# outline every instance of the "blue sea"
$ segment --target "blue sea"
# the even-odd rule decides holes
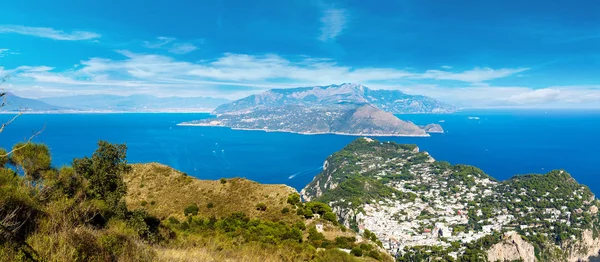
[[[22,141],[40,129],[45,129],[34,141],[47,144],[51,149],[54,164],[58,166],[70,164],[73,158],[88,156],[94,151],[98,140],[107,140],[111,142],[126,143],[128,147],[128,159],[130,163],[157,162],[165,164],[202,179],[217,179],[223,177],[243,177],[263,183],[286,184],[300,190],[318,173],[326,157],[342,148],[357,137],[334,135],[305,135],[275,132],[233,130],[219,127],[187,127],[175,125],[180,122],[211,117],[207,114],[188,114],[184,113],[150,114],[42,114],[22,115],[0,135],[0,147],[6,148],[17,142]],[[379,140],[415,144],[438,160],[477,166],[490,175],[500,180],[508,179],[516,174],[545,173],[553,169],[565,169],[581,183],[588,185],[597,195],[600,190],[600,111],[482,110],[439,115],[398,115],[403,119],[410,120],[418,124],[437,123],[442,125],[446,133],[424,138],[390,137],[378,137]],[[10,115],[0,115],[0,121],[7,120]]]

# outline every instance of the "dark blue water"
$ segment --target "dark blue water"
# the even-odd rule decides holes
[[[223,177],[243,177],[263,183],[283,183],[300,189],[312,180],[328,155],[340,149],[356,138],[349,136],[325,135],[304,135],[255,131],[239,131],[215,127],[187,127],[175,126],[179,122],[205,118],[208,114],[72,114],[68,115],[23,115],[0,135],[0,147],[7,147],[27,137],[45,126],[45,130],[34,141],[47,144],[52,150],[55,165],[69,164],[74,157],[80,157],[92,154],[99,139],[128,144],[128,158],[130,162],[161,162],[201,179],[217,179]],[[600,112],[564,111],[481,111],[442,115],[401,115],[400,117],[422,124],[444,120],[441,124],[447,132],[443,134],[435,134],[428,138],[413,138],[381,137],[376,139],[416,144],[423,150],[429,151],[434,158],[448,161],[454,164],[460,163],[478,166],[487,173],[499,179],[506,179],[516,174],[531,173],[544,173],[554,169],[564,169],[571,173],[579,182],[588,185],[596,194],[600,193]],[[5,120],[10,116],[0,114],[0,121]],[[476,115],[480,120],[467,118]]]

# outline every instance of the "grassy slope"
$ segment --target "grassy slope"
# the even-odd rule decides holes
[[[288,195],[297,191],[287,185],[273,185],[263,184],[240,178],[229,179],[223,184],[218,180],[204,180],[196,179],[162,164],[150,163],[148,164],[134,164],[132,171],[124,177],[128,190],[125,200],[129,209],[143,208],[153,215],[163,220],[171,217],[175,217],[183,221],[185,217],[182,210],[194,202],[200,209],[199,214],[204,217],[224,217],[236,212],[244,212],[250,217],[273,221],[295,222],[302,221],[309,227],[315,224],[315,220],[307,220],[300,216],[296,215],[295,210],[283,215],[281,211],[284,207],[292,208],[287,202]],[[181,240],[179,244],[171,245],[167,247],[155,248],[158,261],[211,261],[279,261],[283,259],[287,261],[304,260],[305,256],[297,253],[257,244],[237,245],[230,240],[217,237],[213,238],[196,238],[190,235]],[[324,222],[325,228],[324,236],[328,239],[333,241],[337,236],[355,236],[352,231],[342,232],[339,227]],[[268,206],[266,211],[258,211],[255,206],[259,203],[264,203]],[[356,261],[375,261],[366,257]],[[208,208],[208,203],[213,203],[214,207]],[[147,204],[142,206],[144,200]],[[305,232],[304,238],[308,237]]]
[[[143,208],[147,209],[149,213],[163,219],[173,216],[180,219],[184,218],[183,210],[194,202],[200,209],[199,213],[207,217],[214,216],[218,218],[226,216],[235,212],[243,212],[252,218],[260,218],[274,221],[281,220],[298,220],[297,215],[290,213],[286,215],[281,213],[282,208],[290,206],[286,203],[288,195],[296,191],[287,185],[274,185],[260,184],[256,182],[239,178],[230,179],[224,184],[217,180],[199,180],[161,164],[152,163],[148,164],[132,164],[133,171],[124,177],[128,190],[126,198],[127,205],[130,209]],[[255,209],[258,202],[267,204],[267,210],[263,212]],[[208,203],[212,203],[214,207],[208,209]],[[146,201],[146,205],[142,207],[142,201]]]

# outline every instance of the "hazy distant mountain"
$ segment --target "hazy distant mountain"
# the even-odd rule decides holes
[[[7,93],[2,99],[6,99],[4,101],[0,101],[5,103],[5,106],[0,108],[0,112],[26,112],[37,111],[35,112],[42,111],[52,111],[67,110],[68,108],[61,107],[53,105],[48,104],[44,102],[33,99],[25,98],[17,96],[11,93]]]
[[[181,125],[204,126],[221,126],[239,129],[254,129],[270,131],[281,131],[308,134],[330,133],[354,135],[426,136],[430,133],[439,133],[443,132],[442,126],[435,124],[431,124],[425,127],[420,127],[410,122],[399,119],[393,114],[404,113],[446,113],[453,112],[455,108],[428,97],[407,95],[399,91],[377,90],[371,90],[359,84],[344,84],[327,86],[284,89],[275,89],[234,101],[220,106],[213,111],[217,118],[206,119],[184,123]]]
[[[150,95],[134,95],[128,96],[106,95],[77,95],[79,96],[41,98],[40,100],[46,103],[59,106],[73,108],[90,111],[99,110],[106,111],[130,111],[134,112],[139,111],[143,112],[148,111],[209,111],[222,104],[229,102],[227,99],[206,97],[157,97]]]
[[[338,85],[295,88],[287,89],[274,89],[225,104],[218,107],[212,112],[215,114],[232,114],[243,113],[254,110],[259,107],[277,107],[287,105],[324,106],[342,102],[361,103],[365,103],[373,105],[383,110],[394,114],[413,113],[450,113],[457,110],[455,107],[441,102],[429,97],[416,95],[408,95],[400,91],[394,90],[372,90],[360,84],[342,84]]]

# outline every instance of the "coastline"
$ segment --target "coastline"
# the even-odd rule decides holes
[[[226,126],[218,125],[195,124],[185,123],[178,123],[177,126],[192,126],[199,127],[197,126],[206,127],[215,127],[228,128],[234,130],[256,131],[271,132],[277,132],[298,134],[305,135],[325,135],[330,134],[337,135],[354,136],[358,136],[358,137],[362,136],[385,137],[430,137],[429,133],[426,133],[426,135],[414,135],[392,134],[356,134],[336,132],[320,132],[314,133],[302,132],[298,132],[286,130],[274,130],[254,128],[235,128]]]

